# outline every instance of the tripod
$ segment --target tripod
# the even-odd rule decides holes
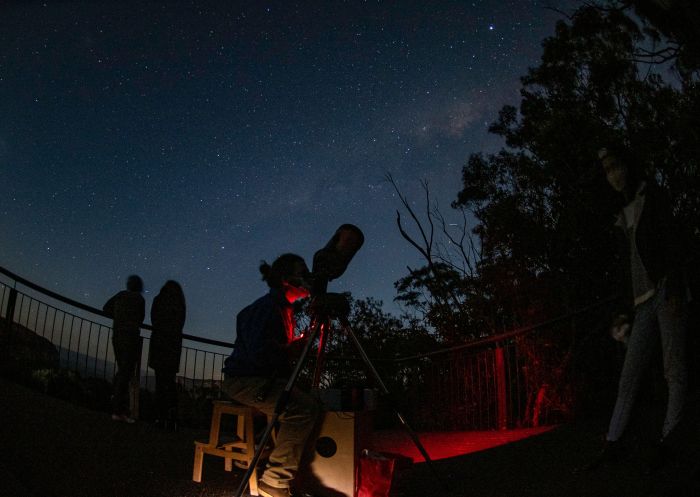
[[[319,337],[318,359],[313,383],[317,386],[323,360],[325,337],[330,330],[331,320],[337,320],[342,330],[352,341],[367,369],[374,379],[379,387],[381,392],[386,395],[390,393],[353,331],[348,320],[349,306],[345,297],[339,294],[325,294],[320,297],[321,302],[318,306],[313,320],[312,333],[304,347],[294,369],[276,403],[273,415],[268,424],[252,460],[234,496],[241,497],[258,463],[262,453],[270,438],[272,431],[280,416],[285,410],[296,382],[309,356],[310,351],[315,340]],[[430,468],[436,479],[440,481],[431,459],[418,437],[400,412],[395,407],[393,411]]]

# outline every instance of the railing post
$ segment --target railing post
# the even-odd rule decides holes
[[[129,391],[130,409],[131,417],[135,419],[139,419],[139,403],[140,391],[141,369],[142,355],[144,339],[142,336],[139,336],[139,343],[136,363],[134,373],[132,376],[129,386]]]
[[[7,328],[8,333],[11,331],[13,322],[17,296],[17,291],[15,288],[11,288],[9,293],[8,300],[7,308],[5,316],[5,324]]]
[[[497,425],[499,430],[506,430],[508,426],[507,397],[505,363],[503,347],[498,345],[495,350],[496,381],[497,395]]]

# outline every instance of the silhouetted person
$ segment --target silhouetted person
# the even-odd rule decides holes
[[[260,272],[270,288],[269,292],[241,311],[237,317],[237,334],[232,355],[225,360],[223,371],[225,375],[223,390],[229,397],[245,405],[252,406],[269,415],[274,414],[276,402],[292,373],[290,359],[299,349],[300,340],[294,340],[294,317],[292,303],[309,295],[308,286],[305,279],[309,272],[304,260],[299,255],[285,254],[275,260],[271,266],[265,263],[260,266]],[[266,497],[289,497],[290,485],[296,475],[305,444],[314,427],[320,409],[316,400],[306,393],[294,388],[285,410],[279,417],[279,429],[275,446],[269,457],[269,461],[259,483],[259,493]]]
[[[127,281],[127,289],[118,293],[108,300],[103,309],[106,314],[113,318],[113,331],[112,340],[117,367],[117,372],[115,376],[112,400],[112,420],[130,423],[136,421],[131,416],[129,405],[129,384],[134,375],[138,356],[140,341],[140,326],[143,322],[145,315],[145,302],[141,294],[143,290],[143,282],[139,276],[131,275]]]
[[[591,467],[618,457],[621,451],[619,442],[629,421],[631,410],[638,393],[644,371],[648,367],[655,344],[660,335],[665,380],[668,387],[668,399],[664,423],[650,462],[650,469],[654,469],[663,463],[664,442],[680,420],[686,399],[687,374],[685,342],[685,333],[687,310],[687,290],[681,265],[682,255],[679,235],[675,229],[669,201],[657,185],[650,179],[644,179],[630,158],[629,152],[623,148],[608,147],[600,150],[599,155],[608,183],[624,200],[615,225],[620,231],[625,278],[623,292],[627,294],[628,314],[617,317],[613,331],[615,338],[626,343],[627,349],[619,383],[617,397],[606,438],[605,448]],[[626,316],[633,314],[631,325],[625,326]]]
[[[152,331],[149,350],[148,365],[155,371],[156,383],[157,423],[167,429],[177,429],[177,395],[175,379],[180,365],[182,338],[182,334],[186,316],[186,308],[184,295],[181,287],[176,281],[170,280],[165,283],[158,295],[154,298],[151,310],[151,317]]]

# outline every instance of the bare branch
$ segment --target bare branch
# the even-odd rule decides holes
[[[400,215],[397,210],[397,223],[403,237],[419,250],[421,254],[425,257],[429,265],[432,265],[432,228],[431,231],[431,236],[430,241],[421,222],[418,218],[407,199],[400,191],[392,175],[387,173],[386,178],[391,184],[399,198],[402,204],[413,220],[417,227],[425,244],[425,248],[420,247],[405,231],[400,223]]]
[[[548,10],[553,12],[559,14],[568,20],[571,21],[573,20],[573,16],[571,14],[564,12],[564,11],[554,7],[550,6],[546,6],[545,5],[544,10]]]
[[[428,245],[428,251],[432,251],[431,250],[433,244],[434,232],[434,226],[430,210],[430,197],[429,188],[427,180],[421,181],[421,183],[425,192],[426,210],[427,217],[430,227],[430,235]]]
[[[662,64],[669,61],[674,60],[677,56],[676,54],[668,56],[659,58],[660,59],[652,60],[648,60],[636,58],[630,59],[628,59],[632,62],[640,64]]]
[[[396,212],[397,216],[396,220],[398,228],[402,237],[406,240],[412,245],[428,260],[430,260],[430,256],[426,250],[422,247],[410,237],[403,228],[401,221],[401,216],[398,210]]]
[[[646,57],[650,58],[668,56],[666,55],[671,55],[676,56],[679,50],[679,46],[673,47],[667,47],[663,49],[654,51],[648,50],[642,47],[638,47],[638,51],[633,54],[636,57]]]
[[[596,9],[602,12],[608,12],[606,13],[615,12],[622,12],[629,9],[632,5],[632,1],[621,1],[619,7],[612,6],[608,7],[604,6],[600,2],[596,1],[586,1],[582,2],[583,7],[584,6]]]
[[[464,275],[472,274],[473,270],[469,257],[464,248],[464,239],[466,235],[465,231],[466,223],[466,217],[462,229],[462,233],[459,241],[455,239],[453,235],[449,231],[445,219],[441,212],[436,208],[433,213],[440,223],[442,232],[449,242],[459,251],[464,265],[461,268],[454,263],[451,258],[443,259],[443,261],[452,267],[459,270]]]

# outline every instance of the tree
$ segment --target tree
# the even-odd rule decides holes
[[[698,8],[685,1],[663,2],[648,1],[587,3],[557,23],[554,35],[544,40],[541,62],[523,77],[520,106],[505,105],[489,130],[503,139],[504,147],[494,155],[471,154],[462,172],[462,188],[452,206],[460,211],[464,220],[461,234],[452,235],[425,182],[425,209],[420,216],[389,175],[389,179],[413,228],[409,229],[397,210],[397,225],[402,236],[423,256],[425,266],[409,269],[409,274],[396,283],[398,301],[405,303],[444,343],[453,343],[508,327],[534,324],[609,297],[618,291],[612,223],[619,204],[605,181],[595,153],[603,144],[616,141],[629,145],[637,159],[633,164],[655,178],[674,200],[676,214],[688,233],[689,259],[698,259],[700,224],[700,175],[697,167],[700,155],[700,92],[695,47],[700,37],[689,27],[698,23]]]
[[[403,238],[417,250],[425,262],[425,266],[417,269],[408,268],[409,274],[395,283],[397,294],[396,300],[402,303],[413,312],[411,316],[418,316],[435,335],[437,339],[447,345],[483,335],[483,329],[494,329],[494,316],[474,311],[491,309],[488,305],[475,306],[476,302],[486,294],[478,288],[477,267],[481,258],[480,247],[471,232],[470,224],[472,217],[465,208],[460,210],[462,221],[461,225],[449,226],[438,205],[432,200],[428,183],[422,183],[425,199],[425,210],[422,217],[418,214],[391,175],[387,175],[387,180],[393,187],[406,213],[412,222],[414,235],[410,234],[401,217],[401,211],[397,210],[397,226]]]
[[[617,209],[595,156],[597,149],[611,139],[625,142],[636,154],[635,165],[651,172],[676,200],[677,213],[695,233],[698,229],[698,116],[698,93],[696,84],[672,82],[640,63],[638,54],[655,34],[641,28],[622,8],[603,8],[598,5],[583,5],[566,21],[557,22],[555,35],[544,41],[541,63],[523,76],[520,107],[505,106],[489,130],[505,139],[505,148],[487,157],[474,153],[463,168],[463,186],[453,206],[473,208],[478,221],[475,231],[482,245],[483,259],[478,268],[482,287],[493,290],[493,302],[516,322],[533,315],[542,320],[615,293],[611,236],[612,214]]]
[[[662,34],[666,39],[665,46],[651,50],[643,49],[640,56],[652,59],[654,63],[672,61],[682,78],[690,80],[697,75],[700,68],[700,5],[695,0],[634,0],[625,2],[613,2],[615,7],[623,9],[633,6],[635,13],[643,20],[648,22],[646,29],[650,37],[655,41],[661,40]]]
[[[392,394],[403,392],[406,387],[406,371],[395,365],[394,359],[435,350],[437,346],[435,338],[416,320],[403,320],[383,311],[382,302],[372,298],[359,300],[351,299],[348,319],[353,332]],[[335,322],[326,336],[327,340],[324,355],[325,361],[321,377],[321,386],[327,388],[374,387],[374,379],[369,375],[354,343]],[[310,381],[312,368],[307,368],[305,380]],[[313,360],[311,366],[316,367]]]

